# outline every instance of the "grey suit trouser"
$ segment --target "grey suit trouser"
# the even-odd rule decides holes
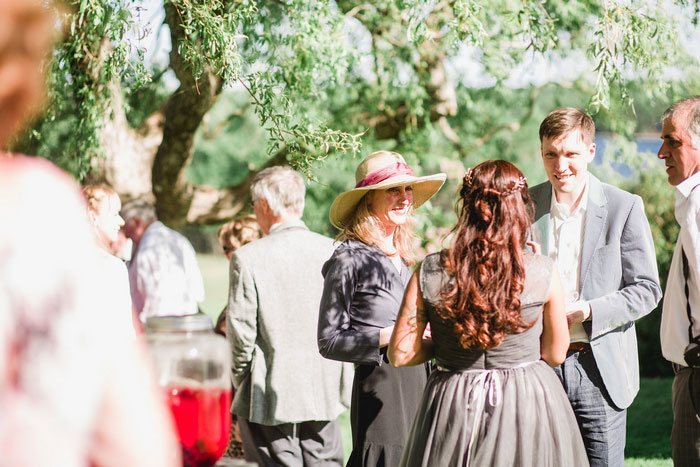
[[[568,352],[565,362],[554,369],[562,382],[575,414],[584,443],[591,467],[597,467],[624,466],[624,452],[626,436],[626,410],[617,408],[611,401],[603,382],[592,352],[589,348],[581,351]]]
[[[674,365],[675,376],[672,388],[672,403],[674,418],[671,439],[672,456],[675,467],[700,466],[700,422],[697,417],[696,410],[693,406],[689,389],[689,381],[692,377],[692,389],[696,407],[700,410],[700,369],[695,369]]]
[[[290,467],[313,466],[334,466],[341,467],[343,463],[343,452],[340,428],[337,420],[329,421],[310,421],[298,423],[289,423],[277,425],[263,425],[251,422],[239,416],[239,428],[246,460],[257,463],[261,467],[267,467],[286,466]]]

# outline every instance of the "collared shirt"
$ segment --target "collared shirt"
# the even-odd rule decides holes
[[[291,218],[291,219],[281,222],[276,223],[271,226],[268,235],[273,233],[279,230],[284,229],[290,227],[299,227],[307,229],[305,223],[299,218]]]
[[[184,236],[157,221],[147,228],[128,267],[133,306],[139,314],[141,321],[145,322],[148,317],[168,315],[185,315],[197,313],[198,309],[197,303],[204,300],[204,288],[202,276],[198,266],[195,252],[191,244]]]
[[[552,188],[550,211],[549,246],[548,256],[557,263],[567,304],[575,302],[579,299],[581,255],[583,232],[588,201],[588,180],[587,178],[577,207],[572,212],[567,204],[556,202],[556,194]],[[588,336],[580,323],[570,329],[571,342],[588,342]]]
[[[685,251],[689,265],[689,275],[688,280],[690,305],[694,323],[692,332],[694,337],[700,335],[700,284],[698,280],[700,272],[700,190],[694,189],[700,185],[700,171],[677,185],[675,195],[675,217],[680,226],[678,238],[670,267],[664,300],[661,324],[661,342],[663,357],[670,361],[682,365],[687,365],[683,356],[684,350],[689,341],[688,335],[689,321],[687,315],[685,289],[685,278],[683,274],[681,248]]]

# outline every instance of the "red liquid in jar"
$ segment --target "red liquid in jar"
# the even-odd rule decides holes
[[[230,413],[231,389],[173,387],[168,390],[168,397],[169,405],[175,421],[182,449],[184,467],[209,467],[214,465],[223,454],[227,446],[230,432]]]

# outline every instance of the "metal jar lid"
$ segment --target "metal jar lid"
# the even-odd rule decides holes
[[[147,334],[154,333],[167,333],[190,332],[213,331],[213,324],[211,318],[203,313],[196,313],[198,314],[179,316],[161,316],[149,317],[145,323],[145,330]]]

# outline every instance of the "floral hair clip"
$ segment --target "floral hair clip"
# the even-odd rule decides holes
[[[472,182],[473,168],[469,168],[465,173],[464,180],[467,185],[467,186],[471,188],[472,184]]]
[[[506,190],[501,195],[506,196],[515,192],[516,191],[522,190],[526,185],[526,179],[524,176],[520,176],[510,189]]]
[[[524,176],[520,176],[513,184],[511,188],[507,189],[502,192],[498,192],[494,190],[492,192],[499,196],[507,196],[515,192],[523,189],[526,185],[526,179]],[[469,168],[465,173],[464,178],[464,183],[471,189],[473,182],[473,168]]]

